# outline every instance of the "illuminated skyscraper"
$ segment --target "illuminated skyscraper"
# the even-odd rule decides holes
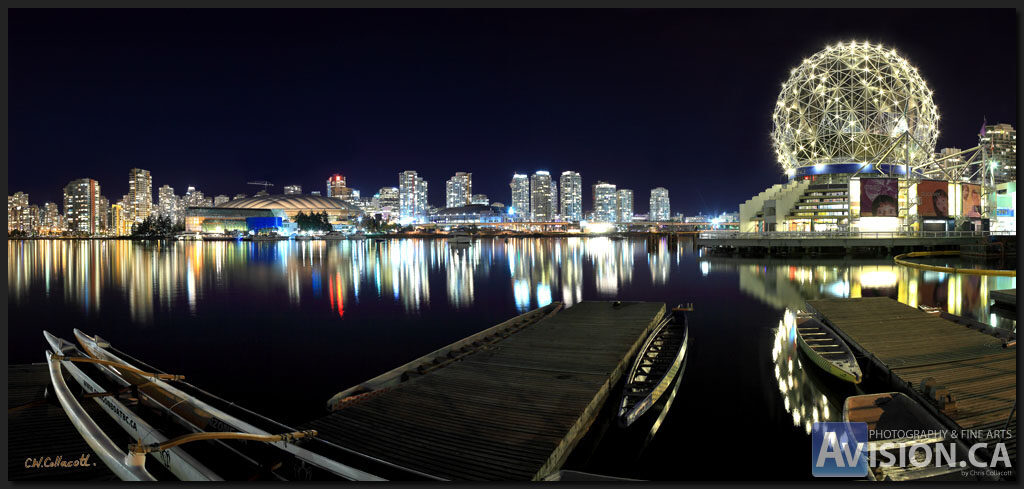
[[[994,177],[994,184],[1016,181],[1016,132],[1012,125],[1006,124],[998,124],[994,125],[985,125],[979,136],[979,143],[982,147],[983,161],[990,166],[985,173],[990,178]]]
[[[453,177],[446,182],[446,207],[450,208],[468,205],[471,203],[472,189],[472,173],[462,172],[457,172]]]
[[[537,171],[530,179],[530,220],[536,222],[544,222],[553,220],[553,205],[551,192],[552,182],[549,171]]]
[[[592,186],[594,204],[593,205],[594,220],[600,222],[615,222],[617,219],[617,209],[618,205],[616,191],[616,185],[600,181]]]
[[[128,213],[124,207],[124,203],[123,200],[111,205],[111,227],[110,234],[114,236],[126,236],[131,234],[131,223],[128,217]]]
[[[579,222],[582,218],[582,196],[581,177],[579,173],[571,171],[566,171],[561,174],[560,181],[561,192],[560,211],[561,217],[568,222]]]
[[[628,223],[633,221],[633,194],[632,190],[626,189],[621,189],[617,191],[617,222]]]
[[[490,205],[489,197],[485,194],[473,194],[471,200],[471,204],[478,205]]]
[[[164,185],[158,189],[158,212],[161,217],[166,217],[176,222],[183,217],[178,210],[181,208],[180,198],[174,194],[174,189],[168,185]],[[122,211],[124,210],[122,201]]]
[[[111,207],[108,199],[104,196],[100,195],[97,200],[97,209],[99,213],[98,226],[96,230],[97,234],[108,234],[111,221]]]
[[[424,220],[427,214],[427,182],[417,175],[417,171],[405,171],[399,174],[399,193],[400,217],[404,220],[414,220],[419,221]]]
[[[382,187],[373,197],[375,205],[385,220],[397,220],[400,214],[400,190],[396,187]]]
[[[651,190],[649,205],[649,215],[648,219],[651,221],[668,221],[670,218],[670,203],[668,190],[662,187],[658,187]]]
[[[295,195],[302,194],[302,189],[301,185],[286,185],[283,189],[285,195]],[[328,188],[330,188],[330,182],[328,182]]]
[[[52,235],[60,234],[63,230],[63,219],[59,212],[59,206],[53,202],[47,202],[43,205],[41,220],[41,234]]]
[[[226,203],[230,201],[230,198],[226,195],[221,194],[214,197],[213,202],[214,206],[218,206],[222,204]]]
[[[131,219],[135,222],[141,222],[150,216],[153,210],[152,179],[149,171],[137,168],[132,168],[129,172],[129,196],[130,200],[128,203]]]
[[[348,201],[352,199],[352,189],[348,188],[346,182],[346,177],[339,174],[335,174],[327,179],[327,197],[338,198]]]
[[[29,223],[24,219],[29,205],[28,194],[23,192],[16,192],[15,194],[8,197],[8,233],[15,230],[29,232]]]
[[[530,184],[528,175],[516,173],[510,183],[511,193],[511,208],[512,214],[516,220],[523,220],[529,218],[530,202]]]
[[[69,231],[91,235],[97,233],[100,228],[98,223],[102,217],[98,207],[100,194],[100,185],[95,179],[83,178],[70,182],[64,189],[64,199],[65,217]]]

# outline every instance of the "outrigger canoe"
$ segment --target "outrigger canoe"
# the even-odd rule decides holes
[[[813,317],[797,317],[797,335],[799,346],[812,362],[825,371],[843,380],[857,384],[862,381],[862,372],[850,347],[831,329]]]
[[[127,452],[117,449],[100,458],[122,479],[133,480],[152,478],[146,470],[145,460],[154,459],[175,477],[184,480],[375,480],[400,479],[438,479],[432,476],[398,466],[316,438],[316,431],[299,431],[236,405],[185,382],[181,376],[165,374],[113,348],[105,341],[75,330],[81,351],[69,342],[44,333],[54,352],[48,354],[58,372],[51,375],[56,393],[61,391],[59,384],[63,384],[62,365],[82,385],[87,397],[95,397],[135,443],[129,446]],[[111,439],[106,433],[96,434],[98,428],[73,398],[61,403],[73,422],[86,439]]]
[[[621,427],[628,427],[653,407],[672,386],[674,380],[684,368],[689,338],[687,320],[684,307],[677,307],[657,325],[640,350],[625,382],[623,393],[619,406],[618,422]]]

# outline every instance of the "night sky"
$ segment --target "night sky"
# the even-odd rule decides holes
[[[429,182],[429,202],[444,205],[444,183],[456,170],[473,172],[473,191],[508,204],[512,172],[577,170],[582,174],[586,209],[590,208],[590,185],[601,179],[635,191],[635,212],[646,213],[650,188],[668,187],[674,212],[734,211],[745,199],[784,179],[770,149],[771,114],[782,82],[800,61],[835,41],[864,40],[894,48],[916,66],[934,92],[941,118],[938,147],[973,147],[982,122],[1017,124],[1017,18],[1014,10],[382,10],[151,10],[9,10],[9,192],[28,191],[32,203],[60,202],[63,185],[78,177],[96,178],[112,203],[127,193],[129,167],[151,169],[154,189],[169,183],[180,196],[190,184],[208,195],[257,192],[247,181],[269,179],[276,194],[292,182],[324,193],[326,177],[338,171],[367,197],[383,186],[398,186],[397,172],[416,169]]]

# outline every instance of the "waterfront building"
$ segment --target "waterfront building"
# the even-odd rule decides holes
[[[555,221],[559,220],[559,205],[558,192],[557,188],[558,186],[558,182],[551,178],[550,185],[551,219],[551,221]]]
[[[529,218],[530,212],[530,184],[528,175],[515,173],[510,184],[511,192],[510,213],[518,222]]]
[[[205,207],[205,198],[203,192],[191,186],[187,187],[183,200],[185,207]]]
[[[105,196],[100,195],[97,200],[97,208],[99,212],[99,225],[97,229],[97,234],[108,234],[110,228],[111,218],[111,208],[109,200]]]
[[[473,194],[471,200],[471,204],[478,205],[490,205],[489,197],[485,194]]]
[[[572,171],[565,171],[561,174],[560,181],[561,192],[560,209],[561,217],[568,222],[578,222],[582,220],[582,181],[579,173]]]
[[[986,174],[990,175],[989,182],[993,184],[1000,184],[1016,180],[1016,132],[1012,125],[1003,123],[1004,124],[985,125],[979,135],[979,143],[982,148],[983,161],[989,164],[989,168]]]
[[[18,191],[8,197],[8,233],[15,230],[29,233],[30,229],[29,223],[25,221],[25,217],[29,203],[29,198],[27,193]]]
[[[230,201],[230,199],[227,195],[219,194],[213,198],[213,205],[216,206],[226,203]]]
[[[551,191],[552,182],[549,171],[537,171],[530,177],[530,220],[536,222],[546,222],[553,220],[553,205]]]
[[[620,189],[616,191],[617,205],[617,222],[624,223],[629,223],[633,221],[633,191],[629,189]]]
[[[658,187],[651,190],[649,204],[649,221],[668,221],[670,218],[670,203],[668,190],[662,187]]]
[[[991,224],[991,230],[996,231],[1003,231],[1016,232],[1016,181],[998,183],[996,187],[995,198],[996,203],[995,218]]]
[[[924,172],[934,170],[939,117],[930,89],[915,68],[893,50],[879,45],[852,42],[831,45],[809,57],[790,71],[790,77],[782,86],[772,116],[772,147],[777,161],[788,182],[774,185],[743,202],[738,209],[740,232],[785,231],[845,231],[882,232],[948,229],[954,221],[958,229],[981,225],[982,207],[978,185],[957,179],[924,179]],[[913,114],[901,113],[908,106]]]
[[[283,189],[285,195],[295,195],[302,194],[302,189],[301,185],[286,185]],[[327,186],[330,186],[329,182]]]
[[[129,200],[128,204],[131,217],[134,222],[141,222],[150,216],[153,210],[152,182],[151,173],[147,170],[136,168],[129,169]],[[110,205],[105,205],[103,209],[108,209]]]
[[[465,224],[496,223],[503,222],[505,217],[499,208],[481,204],[472,204],[463,206],[442,208],[438,210],[430,216],[430,221],[439,224]]]
[[[615,222],[617,219],[617,214],[618,202],[615,185],[603,181],[599,181],[592,186],[593,200],[593,215],[592,220],[599,222]]]
[[[373,197],[377,208],[384,220],[390,222],[399,218],[400,200],[400,190],[396,187],[381,187]]]
[[[462,172],[458,172],[446,182],[446,207],[459,207],[471,204],[472,190],[472,173]]]
[[[64,189],[64,202],[65,216],[68,230],[74,233],[92,235],[98,232],[100,225],[101,213],[99,208],[100,186],[97,181],[89,178],[81,178],[70,182]]]
[[[281,234],[290,234],[296,231],[294,217],[300,212],[305,214],[326,212],[330,223],[337,229],[354,224],[363,214],[361,209],[341,199],[307,195],[288,195],[278,194],[261,197],[255,196],[231,201],[216,207],[190,207],[186,212],[185,223],[186,231],[190,233],[209,233],[246,232],[271,227]]]
[[[58,205],[53,202],[46,202],[43,206],[41,214],[41,226],[40,233],[46,235],[55,235],[60,234],[63,230],[63,220],[60,214]]]
[[[158,190],[158,202],[157,207],[159,216],[169,218],[175,222],[179,219],[179,215],[180,199],[174,193],[174,188],[168,185],[163,185]],[[123,206],[123,202],[120,204]]]
[[[347,187],[347,181],[345,176],[338,174],[334,174],[327,179],[327,197],[341,199],[351,203],[353,196],[353,189]]]
[[[111,205],[111,229],[109,234],[113,236],[126,236],[131,234],[131,226],[132,222],[129,217],[127,210],[125,207],[123,200]]]
[[[419,176],[416,171],[405,171],[399,174],[399,195],[400,219],[411,221],[423,221],[428,215],[427,192],[427,182]]]

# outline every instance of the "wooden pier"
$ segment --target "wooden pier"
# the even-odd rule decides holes
[[[625,302],[583,302],[535,321],[513,319],[500,325],[530,323],[511,332],[490,334],[470,342],[458,342],[432,362],[426,358],[406,364],[421,363],[420,367],[381,377],[346,391],[331,401],[336,411],[301,428],[318,430],[321,438],[395,464],[448,480],[540,480],[557,471],[593,422],[604,403],[618,394],[610,391],[629,367],[628,362],[666,311],[665,303]]]
[[[1016,347],[1005,348],[1006,340],[919,310],[885,297],[818,300],[807,301],[807,308],[836,330],[859,356],[867,358],[872,369],[868,375],[879,374],[896,390],[900,390],[909,395],[938,417],[951,430],[979,430],[983,433],[1009,428],[1013,434],[1009,440],[980,437],[973,440],[983,442],[1005,442],[1012,461],[1016,458]]]
[[[47,364],[12,365],[8,367],[8,476],[9,480],[117,480],[113,473],[101,462],[74,427],[62,408],[55,402],[48,402],[44,393],[51,383]],[[58,457],[67,462],[81,461],[83,456],[87,456],[87,464],[83,466],[61,467],[26,467],[37,460],[41,463],[56,462]],[[102,420],[107,417],[96,403],[89,402],[85,407],[93,419]]]

